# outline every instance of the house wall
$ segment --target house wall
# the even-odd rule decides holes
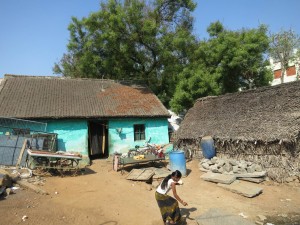
[[[58,151],[77,152],[83,155],[83,162],[88,163],[89,163],[88,152],[88,128],[87,121],[85,120],[52,120],[50,121],[46,121],[47,123],[47,132],[52,133],[57,133],[58,135],[58,144],[57,149]]]
[[[289,67],[286,72],[285,70],[284,79],[284,83],[295,81],[297,80],[297,75],[299,75],[300,73],[300,69],[299,67],[300,59],[298,58],[293,61],[290,61],[289,63]],[[272,86],[276,85],[281,84],[281,66],[280,62],[275,62],[271,57],[270,59],[270,67],[273,71],[274,79],[271,84]],[[296,54],[296,51],[295,52]]]
[[[129,148],[134,148],[136,145],[143,146],[146,141],[150,139],[150,144],[165,144],[169,143],[168,130],[168,123],[167,118],[150,118],[148,119],[144,118],[139,119],[114,119],[109,121],[109,154],[118,153],[123,153],[128,152]],[[145,124],[145,130],[146,140],[138,141],[134,141],[134,124]],[[119,133],[117,132],[117,128],[122,128],[122,131]]]

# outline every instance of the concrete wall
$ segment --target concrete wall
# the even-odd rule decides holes
[[[52,133],[57,133],[58,135],[58,151],[77,152],[83,155],[83,161],[89,162],[88,155],[88,128],[87,121],[83,120],[53,120],[49,121],[45,121],[47,122],[47,132]]]
[[[150,143],[155,144],[165,144],[169,143],[168,130],[168,123],[167,118],[151,118],[147,119],[144,118],[140,119],[115,119],[109,121],[109,154],[112,154],[116,152],[121,153],[127,152],[130,148],[134,148],[136,145],[143,146],[145,143],[145,141],[150,139]],[[134,124],[144,124],[145,128],[146,140],[140,141],[134,141]],[[119,134],[117,131],[118,128],[121,128],[122,130]]]

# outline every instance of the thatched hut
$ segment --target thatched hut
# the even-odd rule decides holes
[[[217,155],[221,157],[241,159],[258,162],[266,168],[270,177],[278,181],[282,181],[288,176],[299,175],[300,171],[300,146],[299,142],[300,132],[300,81],[291,82],[271,87],[266,87],[224,95],[217,97],[207,97],[198,99],[194,105],[187,113],[176,135],[176,141],[179,146],[183,143],[198,147],[202,137],[209,135],[213,137],[217,153]]]

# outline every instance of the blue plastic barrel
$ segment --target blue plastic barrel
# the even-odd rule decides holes
[[[212,137],[210,136],[206,136],[201,139],[201,145],[203,156],[208,159],[209,159],[213,158],[216,154],[215,148],[214,145],[214,141]]]
[[[186,176],[186,161],[185,156],[183,151],[171,151],[169,154],[170,168],[173,173],[175,170],[179,170],[181,172],[182,176]]]

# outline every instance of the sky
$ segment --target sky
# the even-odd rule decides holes
[[[55,62],[58,62],[67,51],[66,47],[68,43],[69,37],[68,25],[70,24],[72,15],[78,18],[88,17],[90,13],[100,10],[100,0],[0,0],[0,78],[3,78],[4,74],[31,75],[54,75],[52,69]],[[206,30],[209,24],[218,20],[229,30],[238,30],[244,28],[257,28],[260,24],[264,24],[268,25],[270,33],[278,33],[281,29],[286,30],[291,29],[300,35],[300,0],[193,0],[197,3],[197,7],[193,13],[194,19],[194,32],[199,39],[207,38],[207,34]]]

